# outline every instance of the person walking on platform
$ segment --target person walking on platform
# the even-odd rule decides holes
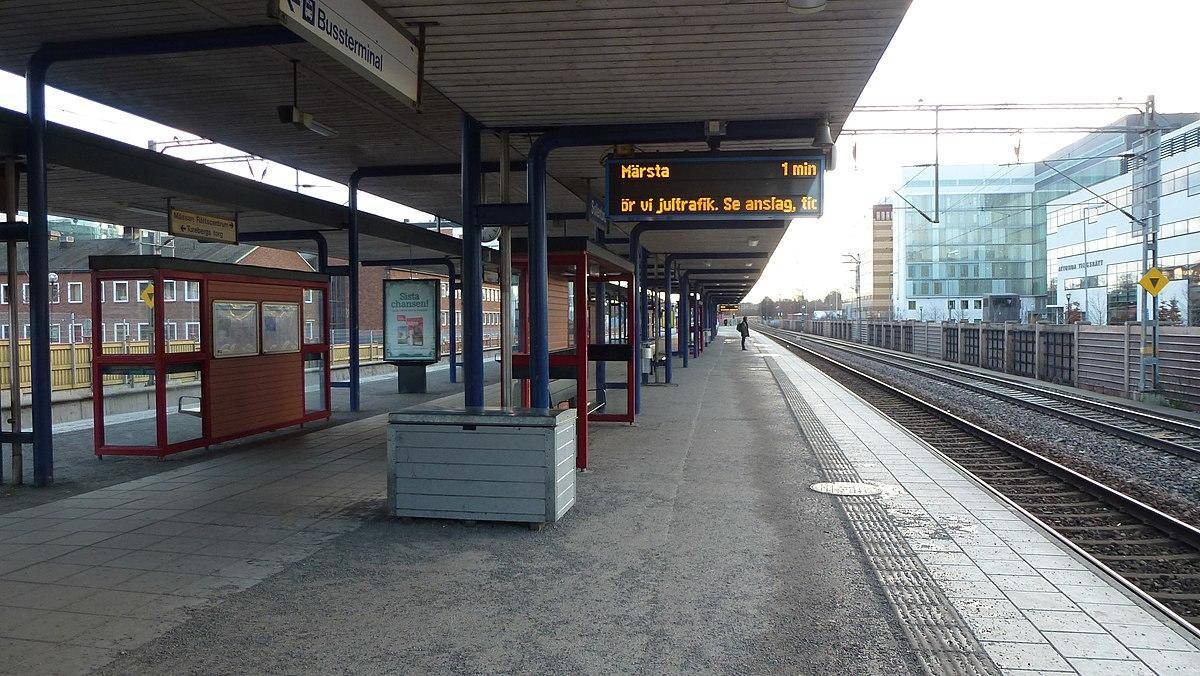
[[[737,329],[741,336],[741,349],[746,351],[746,341],[750,333],[747,316],[743,316],[742,321],[737,325]]]

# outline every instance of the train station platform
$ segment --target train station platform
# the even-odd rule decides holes
[[[0,517],[0,670],[114,673],[376,671],[662,672],[699,671],[795,673],[1195,673],[1200,653],[1188,639],[840,386],[761,335],[743,352],[731,327],[724,329],[701,358],[675,371],[676,386],[646,387],[638,425],[593,425],[591,469],[579,477],[577,506],[553,527],[537,532],[509,524],[390,520],[383,516],[386,414],[299,435]],[[808,489],[821,481],[866,481],[884,489],[879,496],[834,497]]]

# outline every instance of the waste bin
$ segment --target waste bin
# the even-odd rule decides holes
[[[645,374],[649,374],[653,372],[654,367],[655,347],[655,341],[652,340],[642,341],[641,350],[641,372]]]

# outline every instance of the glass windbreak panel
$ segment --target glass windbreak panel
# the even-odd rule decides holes
[[[200,326],[199,282],[194,280],[172,279],[164,279],[162,288],[156,295],[157,302],[163,303],[163,333],[167,352],[174,353],[196,352],[202,350],[202,340]]]
[[[202,386],[202,375],[200,363],[170,365],[168,369],[167,382],[167,431],[168,443],[173,444],[198,439],[203,435],[201,398]]]
[[[131,278],[127,279],[101,279],[100,330],[104,354],[140,354],[151,355],[154,350],[153,311],[157,290],[150,279]],[[98,329],[93,323],[93,331]]]
[[[295,303],[270,303],[264,302],[261,307],[262,321],[262,353],[267,354],[291,353],[300,351],[300,306]]]
[[[217,358],[254,355],[259,353],[259,331],[258,306],[257,302],[213,300],[212,305],[212,316],[211,320],[213,339],[213,356]]]
[[[103,425],[105,444],[111,446],[136,446],[157,447],[156,413],[154,407],[155,376],[153,366],[106,365],[101,368],[103,383]]]
[[[303,332],[303,344],[321,344],[325,342],[324,321],[324,291],[319,289],[306,289],[304,293],[303,318],[304,325]]]
[[[304,360],[305,406],[305,413],[311,413],[323,411],[328,408],[324,383],[325,365],[325,358],[323,354],[307,354]]]

